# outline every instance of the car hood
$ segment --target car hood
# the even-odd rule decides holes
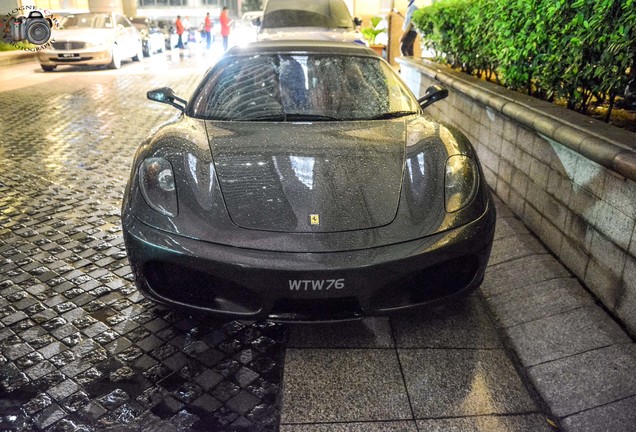
[[[388,121],[332,122],[300,123],[205,122],[215,168],[228,212],[233,222],[242,228],[283,232],[334,232],[366,229],[389,224],[396,216],[402,184],[405,152],[405,122],[401,119]]]
[[[97,29],[90,28],[86,29],[73,29],[59,30],[53,33],[53,38],[56,42],[77,41],[87,42],[95,44],[110,42],[114,39],[115,33],[112,29]]]

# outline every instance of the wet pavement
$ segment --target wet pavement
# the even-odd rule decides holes
[[[171,85],[178,95],[187,97],[214,58],[162,55],[137,63],[126,63],[120,71],[66,69],[44,74],[35,63],[0,69],[0,104],[3,108],[0,126],[0,430],[101,431],[289,431],[446,431],[549,431],[543,411],[500,339],[482,298],[476,295],[457,307],[437,307],[391,319],[379,318],[344,324],[286,326],[267,322],[216,322],[188,316],[151,303],[138,293],[133,284],[121,236],[120,205],[135,148],[151,129],[178,113],[175,109],[146,100],[146,90]]]
[[[145,91],[168,84],[187,97],[211,59],[199,59],[196,63],[177,57],[173,61],[160,58],[136,64],[125,64],[121,70],[66,71],[44,74],[35,63],[10,69],[19,71],[27,67],[28,81],[40,78],[44,82],[24,88],[20,73],[2,79],[0,149],[0,429],[73,431],[78,430],[276,430],[278,422],[285,328],[272,323],[217,323],[193,318],[157,306],[145,299],[134,289],[121,234],[120,205],[134,150],[150,129],[174,115],[176,110],[145,100]],[[160,78],[148,76],[151,69],[170,67]]]

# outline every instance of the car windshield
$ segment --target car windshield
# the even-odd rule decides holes
[[[110,15],[94,13],[85,13],[83,14],[77,14],[67,15],[61,23],[61,28],[65,29],[84,28],[111,28],[113,27]]]
[[[284,0],[270,0],[267,5],[263,15],[261,27],[263,29],[269,28],[292,27],[308,27],[342,28],[353,29],[353,22],[349,11],[343,0],[325,0],[321,1],[311,0],[298,0],[291,2]]]
[[[377,57],[331,55],[319,54],[297,55],[276,55],[230,56],[218,63],[206,77],[192,98],[188,114],[194,117],[213,120],[252,121],[304,121],[367,120],[402,116],[419,112],[419,104],[386,62]]]
[[[145,29],[151,26],[151,22],[144,18],[133,18],[131,21],[134,26],[138,29]]]

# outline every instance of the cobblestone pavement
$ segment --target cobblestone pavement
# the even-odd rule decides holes
[[[175,109],[146,100],[145,91],[168,84],[184,97],[189,95],[210,61],[166,56],[136,64],[125,64],[120,71],[65,71],[47,74],[45,84],[33,85],[0,93],[2,116],[0,127],[0,430],[48,430],[54,431],[131,430],[160,431],[187,430],[276,430],[280,414],[280,388],[286,331],[282,326],[264,322],[231,322],[225,324],[199,320],[159,307],[143,298],[134,287],[121,236],[120,205],[135,147],[152,128],[176,114]],[[162,70],[161,78],[146,72]]]

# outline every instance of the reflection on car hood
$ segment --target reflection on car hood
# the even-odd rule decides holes
[[[399,120],[381,121],[294,123],[206,122],[214,163],[227,208],[233,222],[242,228],[286,232],[331,232],[366,229],[389,224],[396,216],[402,183],[405,147],[405,120]]]
[[[261,29],[257,36],[258,41],[273,40],[318,40],[342,42],[358,42],[364,44],[362,35],[358,32],[350,29],[337,29],[318,27],[285,27],[283,28],[275,28]]]

